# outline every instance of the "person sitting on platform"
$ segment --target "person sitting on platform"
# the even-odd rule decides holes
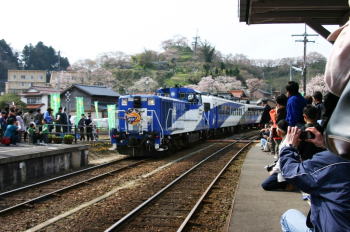
[[[313,101],[314,105],[317,109],[318,111],[317,116],[317,120],[321,120],[325,110],[323,100],[323,96],[321,92],[320,91],[316,91],[313,95]]]
[[[35,125],[32,121],[32,124],[31,122],[28,129],[27,130],[27,134],[28,132],[30,142],[34,143],[32,144],[37,144],[39,139],[40,142],[42,139],[42,134],[38,133],[36,129]]]
[[[17,139],[18,128],[16,120],[15,120],[11,118],[7,120],[7,124],[8,124],[5,132],[3,138],[4,143],[8,146],[11,144],[16,145]]]
[[[317,122],[318,109],[314,106],[310,105],[308,105],[304,108],[303,113],[304,121],[307,123],[301,128],[303,132],[302,134],[300,143],[298,147],[298,150],[302,160],[306,160],[311,158],[316,153],[324,151],[325,149],[317,147],[312,143],[306,141],[304,140],[312,138],[307,136],[312,136],[311,134],[306,132],[305,129],[311,127],[312,127],[316,128],[320,133],[324,132],[322,128]]]
[[[291,231],[303,231],[307,232],[318,231],[350,231],[350,225],[349,221],[350,215],[350,161],[335,155],[328,150],[314,154],[312,158],[305,161],[301,161],[297,147],[298,147],[300,140],[301,129],[294,127],[288,127],[288,132],[286,138],[286,146],[281,150],[280,157],[280,163],[283,177],[304,192],[309,193],[311,197],[311,207],[307,219],[299,210],[291,209],[282,214],[281,221],[282,231],[288,232]],[[315,144],[316,147],[324,148],[323,135],[316,129],[312,127],[305,129],[315,135],[314,139],[306,140]]]
[[[263,189],[267,191],[282,190],[291,190],[293,189],[291,185],[287,183],[283,177],[282,177],[280,169],[280,166],[279,159],[272,164],[266,166],[265,168],[266,168],[270,175],[261,185]],[[280,120],[277,124],[277,128],[276,132],[278,136],[282,138],[282,143],[281,141],[280,147],[284,146],[284,142],[283,140],[286,134],[288,125],[288,122],[284,120]]]
[[[270,133],[270,128],[269,124],[265,124],[265,128],[261,129],[260,132],[260,138],[261,136],[260,143],[261,149],[264,151],[269,151],[268,142],[269,137]]]

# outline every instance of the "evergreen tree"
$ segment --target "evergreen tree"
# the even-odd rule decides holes
[[[66,70],[69,66],[69,62],[68,58],[64,57],[60,57],[58,53],[56,53],[55,49],[51,47],[47,47],[43,42],[38,42],[35,47],[31,44],[25,46],[22,52],[22,61],[24,65],[24,69],[29,70]]]
[[[0,41],[0,92],[4,92],[5,88],[5,82],[7,81],[8,71],[10,69],[14,69],[18,68],[19,64],[18,63],[18,54],[15,52],[13,52],[12,48],[8,45],[4,39],[3,39],[1,40]]]

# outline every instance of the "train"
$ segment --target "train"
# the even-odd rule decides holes
[[[119,153],[133,156],[143,156],[161,152],[177,150],[197,141],[203,140],[214,137],[220,134],[232,134],[240,128],[255,126],[259,124],[264,107],[250,104],[245,104],[231,100],[211,95],[205,94],[191,88],[179,87],[172,88],[163,88],[159,89],[153,94],[140,94],[126,95],[119,98],[117,114],[118,126],[112,133],[113,143],[117,144],[117,149]]]

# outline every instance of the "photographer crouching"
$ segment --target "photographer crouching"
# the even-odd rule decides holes
[[[302,130],[297,127],[288,127],[288,132],[286,138],[286,146],[281,150],[280,157],[280,163],[283,177],[290,183],[296,186],[303,191],[310,194],[311,198],[311,209],[307,218],[299,211],[292,209],[284,213],[281,218],[282,231],[350,231],[350,161],[334,154],[328,150],[314,154],[311,159],[301,162],[297,148],[301,140],[300,137]],[[305,130],[314,134],[314,138],[305,140],[312,143],[317,147],[325,148],[323,136],[315,127],[310,127]]]

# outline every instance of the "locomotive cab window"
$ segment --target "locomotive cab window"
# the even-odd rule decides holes
[[[183,100],[187,100],[187,97],[185,93],[179,93],[179,99]]]

